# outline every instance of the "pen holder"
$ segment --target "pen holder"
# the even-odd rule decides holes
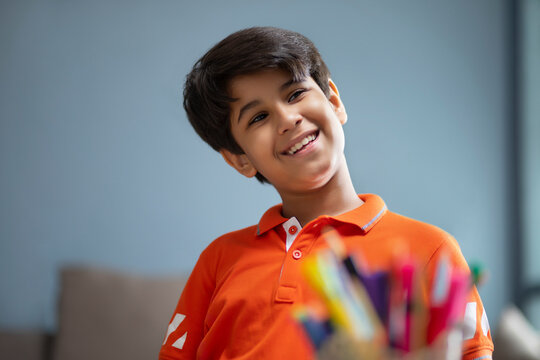
[[[467,296],[471,288],[481,276],[473,276],[452,264],[445,252],[440,255],[435,266],[432,284],[429,289],[423,269],[410,255],[404,254],[395,257],[387,270],[370,271],[363,259],[362,254],[347,252],[339,237],[330,232],[325,236],[329,244],[329,249],[319,251],[304,260],[303,269],[306,279],[317,294],[326,311],[313,311],[307,303],[293,312],[297,321],[304,329],[314,348],[319,359],[346,360],[360,359],[365,360],[423,360],[460,360],[462,355],[463,318]]]
[[[383,348],[372,343],[359,341],[356,340],[346,333],[342,331],[338,331],[327,338],[318,350],[316,355],[318,360],[425,360],[460,360],[462,355],[461,351],[462,341],[462,331],[461,326],[455,326],[452,330],[439,336],[434,343],[427,347],[407,353],[395,349]]]

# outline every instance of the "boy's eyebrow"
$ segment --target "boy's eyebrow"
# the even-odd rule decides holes
[[[244,112],[260,104],[260,100],[253,100],[245,105],[240,109],[237,121],[239,123],[242,116]],[[291,78],[280,86],[279,91],[283,91],[284,90],[293,84],[301,82],[305,80],[305,78],[303,78],[296,80],[293,78]]]
[[[260,101],[258,100],[253,100],[245,105],[240,109],[237,121],[239,123],[242,116],[244,112],[260,104]]]
[[[284,90],[293,84],[301,82],[305,79],[303,78],[295,80],[296,79],[292,78],[290,79],[280,86],[280,91],[282,91]]]

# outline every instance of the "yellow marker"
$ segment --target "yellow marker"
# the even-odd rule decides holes
[[[353,332],[353,327],[350,318],[347,316],[345,308],[334,290],[327,281],[326,282],[323,274],[324,270],[320,268],[325,266],[320,260],[322,260],[317,256],[311,256],[306,259],[303,266],[304,273],[309,283],[321,296],[325,302],[328,309],[331,320],[338,326],[351,333]]]

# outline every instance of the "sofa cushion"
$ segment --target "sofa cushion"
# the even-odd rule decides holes
[[[185,282],[185,277],[148,277],[89,267],[66,267],[61,272],[61,286],[58,312],[59,316],[58,333],[55,345],[55,360],[96,360],[115,360],[122,359],[139,360],[157,358],[158,353],[175,306]]]
[[[28,331],[0,330],[0,359],[34,360],[43,360],[47,358],[46,355],[50,341],[50,338],[47,334],[36,331]]]

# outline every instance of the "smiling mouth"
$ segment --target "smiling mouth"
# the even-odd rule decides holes
[[[318,131],[316,132],[308,135],[302,139],[292,146],[287,150],[283,153],[290,155],[293,155],[308,145],[316,139],[319,133]]]

